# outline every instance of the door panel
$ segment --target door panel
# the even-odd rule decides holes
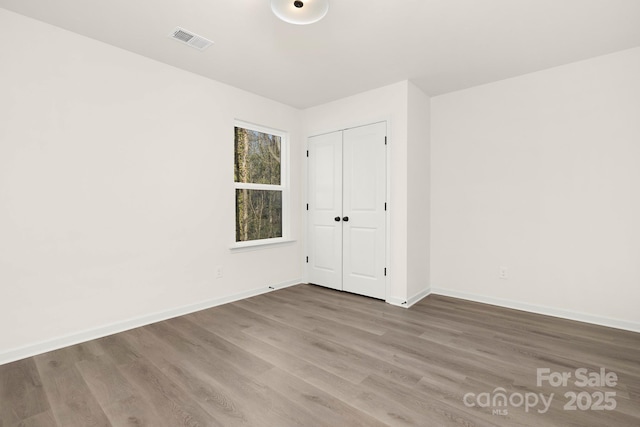
[[[341,137],[338,142],[338,134],[335,138],[323,138],[319,140],[314,140],[312,149],[311,147],[313,163],[310,167],[313,168],[315,178],[312,196],[314,207],[316,211],[330,211],[341,212],[341,201],[339,191],[341,187],[341,164],[338,164],[341,148]],[[336,140],[340,145],[335,144]]]
[[[386,148],[385,144],[386,128],[385,122],[346,130],[343,135],[343,216],[348,217],[348,221],[343,223],[343,290],[382,299],[386,298],[386,282],[384,277],[386,237],[385,227],[386,223],[385,205],[386,193]]]
[[[354,227],[348,227],[349,235],[344,237],[346,241],[359,243],[350,245],[350,251],[346,256],[349,260],[350,274],[357,277],[376,280],[377,274],[375,264],[370,261],[376,259],[376,236],[377,232],[374,228]]]
[[[309,138],[308,182],[309,189],[308,236],[308,274],[309,282],[335,289],[342,290],[342,256],[343,250],[342,221],[335,221],[335,217],[342,218],[342,131]]]
[[[312,243],[313,241],[313,260],[312,265],[316,268],[328,272],[333,272],[337,269],[333,250],[325,250],[328,248],[335,248],[337,244],[336,240],[340,237],[336,231],[336,227],[332,225],[333,226],[316,225],[313,230]]]
[[[309,138],[308,180],[309,186],[308,239],[308,274],[310,283],[382,299],[386,297],[385,265],[386,233],[386,214],[385,210],[386,188],[386,123],[378,123],[371,125]]]

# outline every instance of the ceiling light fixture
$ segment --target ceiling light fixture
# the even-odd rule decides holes
[[[329,0],[271,0],[271,7],[274,14],[283,21],[293,24],[301,25],[312,24],[322,19],[327,14],[329,7]]]

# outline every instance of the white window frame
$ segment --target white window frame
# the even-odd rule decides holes
[[[262,184],[244,183],[234,182],[234,193],[233,197],[234,203],[234,222],[232,244],[231,249],[252,248],[252,247],[270,245],[291,242],[290,233],[290,192],[289,171],[290,167],[289,158],[289,137],[287,132],[280,130],[239,120],[234,120],[234,128],[238,127],[280,137],[281,144],[280,185]],[[236,225],[237,221],[236,214],[236,191],[238,189],[282,191],[282,237],[244,241],[240,242],[236,241]],[[234,160],[235,158],[235,131],[234,133]]]

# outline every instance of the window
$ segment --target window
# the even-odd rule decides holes
[[[286,135],[281,132],[245,123],[236,122],[234,137],[234,169],[236,217],[235,226],[235,236],[236,246],[246,246],[283,241],[287,236],[287,213],[288,197]]]

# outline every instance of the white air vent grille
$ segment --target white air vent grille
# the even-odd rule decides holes
[[[176,27],[168,36],[173,39],[181,42],[195,48],[199,50],[203,50],[210,46],[213,42],[192,32],[191,32],[180,27]]]

